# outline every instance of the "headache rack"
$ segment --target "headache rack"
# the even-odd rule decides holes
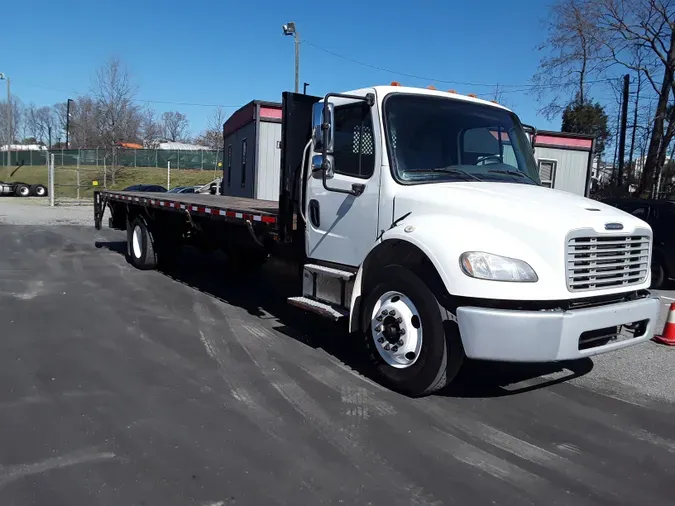
[[[649,263],[651,238],[647,231],[629,235],[576,235],[569,238],[566,247],[566,273],[568,290],[572,292],[587,291],[635,285],[644,282],[648,275],[650,267]]]

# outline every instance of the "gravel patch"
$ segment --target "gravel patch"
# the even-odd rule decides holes
[[[59,225],[72,225],[93,226],[93,205],[62,205],[50,207],[47,199],[28,199],[9,197],[1,197],[0,202],[0,225],[38,225],[42,226]]]

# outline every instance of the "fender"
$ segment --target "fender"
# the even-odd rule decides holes
[[[550,299],[551,284],[560,285],[555,265],[564,265],[562,244],[556,251],[557,257],[546,258],[532,246],[533,241],[525,242],[525,237],[516,237],[499,229],[498,225],[451,215],[427,214],[408,218],[393,228],[386,231],[374,245],[357,272],[351,298],[349,328],[353,333],[358,327],[359,302],[362,290],[363,272],[383,251],[384,245],[389,241],[404,241],[414,246],[426,255],[436,270],[449,294],[467,297],[512,300],[538,300],[546,293]],[[470,250],[487,252],[527,261],[539,275],[539,281],[535,283],[524,283],[478,280],[465,275],[461,269],[459,259],[462,253]]]

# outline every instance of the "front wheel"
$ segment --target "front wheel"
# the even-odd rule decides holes
[[[446,319],[445,314],[431,289],[413,272],[403,266],[391,265],[380,269],[369,280],[370,289],[365,296],[362,327],[369,356],[377,374],[385,385],[394,390],[413,397],[431,394],[449,384],[458,374],[464,359],[464,352],[456,324]]]

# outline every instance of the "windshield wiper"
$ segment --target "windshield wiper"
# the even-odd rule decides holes
[[[537,181],[535,180],[530,176],[525,173],[517,171],[504,169],[492,169],[487,171],[491,173],[496,173],[512,175],[518,176],[522,178],[525,178],[538,185]]]
[[[449,166],[448,167],[444,167],[425,169],[413,172],[438,172],[462,175],[471,179],[478,181],[482,181],[481,179],[474,175],[462,169],[457,168]]]

